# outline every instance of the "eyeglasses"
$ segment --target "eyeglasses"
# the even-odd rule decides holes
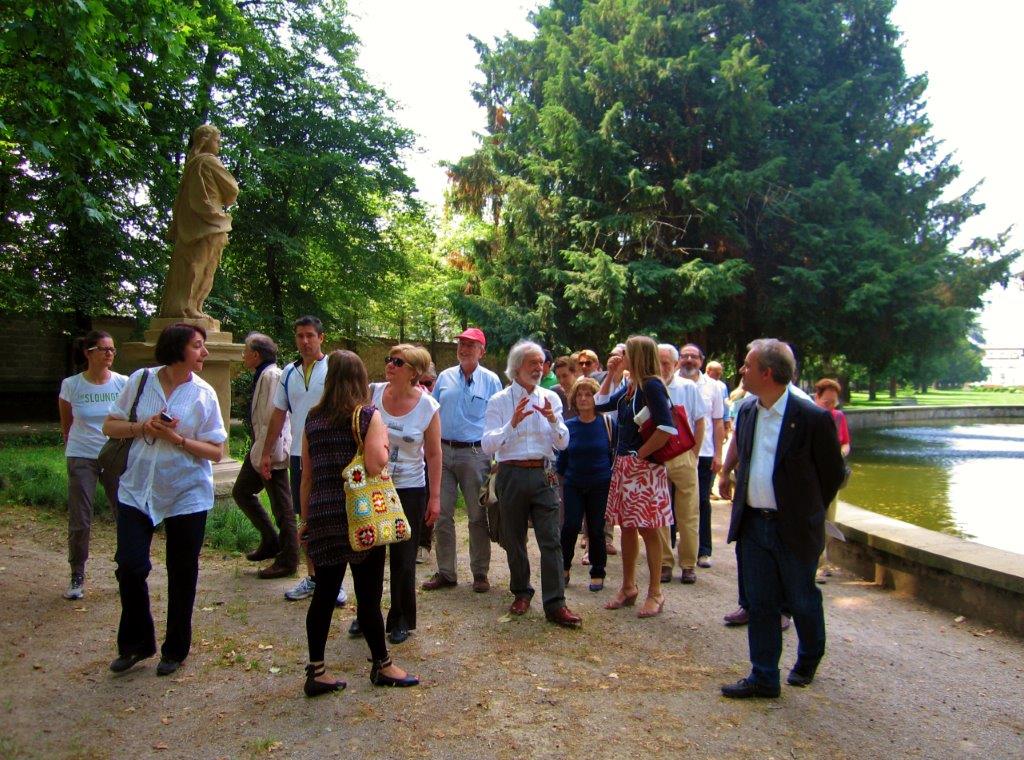
[[[385,367],[390,364],[395,366],[396,368],[400,368],[406,365],[407,361],[400,357],[386,357],[384,360]]]
[[[701,358],[699,354],[691,353],[681,353],[679,358],[692,359],[699,359]]]
[[[116,355],[116,349],[113,347],[106,347],[94,346],[87,349],[86,348],[86,352],[100,351],[106,354],[111,355]]]
[[[435,380],[429,379],[424,379],[420,381],[421,385],[430,390],[434,385]]]
[[[594,364],[593,360],[586,359],[584,360],[578,360],[577,364],[580,366],[590,366]]]

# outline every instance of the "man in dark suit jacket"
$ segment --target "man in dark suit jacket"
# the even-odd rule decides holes
[[[813,404],[790,393],[788,386],[796,369],[792,351],[786,344],[772,338],[752,341],[741,372],[745,388],[757,398],[741,404],[735,423],[736,450],[725,464],[725,475],[735,466],[737,474],[728,541],[737,541],[741,562],[741,581],[749,606],[748,641],[752,668],[748,677],[722,687],[723,695],[730,698],[777,697],[780,693],[779,661],[783,644],[778,617],[784,603],[792,614],[799,639],[797,660],[786,681],[792,686],[810,685],[825,648],[825,627],[821,594],[815,583],[816,564],[824,546],[825,510],[837,492],[843,476],[843,463],[831,415]]]

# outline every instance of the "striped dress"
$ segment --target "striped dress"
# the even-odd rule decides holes
[[[348,539],[348,527],[342,471],[351,461],[357,449],[350,425],[337,426],[324,415],[311,413],[306,418],[305,430],[312,467],[312,483],[307,524],[307,553],[315,566],[333,566],[344,563],[357,564],[367,557],[367,552],[353,550]],[[360,433],[365,439],[375,407],[364,406],[360,416]]]

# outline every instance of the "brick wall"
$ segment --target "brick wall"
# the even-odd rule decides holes
[[[35,421],[54,420],[58,418],[57,397],[62,379],[74,372],[71,347],[76,332],[71,315],[41,315],[32,317],[24,316],[0,315],[0,343],[4,348],[4,358],[0,363],[0,421]],[[112,335],[117,345],[128,339],[135,329],[135,320],[115,317],[94,319],[94,329],[104,330]]]
[[[57,397],[62,379],[75,371],[71,356],[72,340],[77,333],[71,315],[42,315],[35,317],[0,315],[0,343],[4,348],[4,357],[0,364],[0,422],[46,421],[58,419]],[[325,351],[346,347],[360,355],[367,367],[371,380],[382,380],[384,376],[383,361],[391,347],[400,341],[386,338],[364,338],[355,340],[337,340],[325,345]],[[119,349],[126,341],[142,339],[135,320],[121,317],[98,317],[93,319],[93,328],[110,333]],[[455,344],[448,342],[412,342],[428,349],[439,372],[458,363]],[[501,377],[503,382],[506,352],[487,352],[482,363]],[[295,359],[297,355],[293,346],[282,346],[282,362]],[[114,371],[126,372],[130,369],[120,353],[114,363]],[[242,369],[240,363],[232,368],[236,372]]]

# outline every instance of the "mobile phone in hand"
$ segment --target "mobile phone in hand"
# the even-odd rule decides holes
[[[159,416],[162,421],[170,423],[174,421],[174,418],[165,410],[160,412]]]

